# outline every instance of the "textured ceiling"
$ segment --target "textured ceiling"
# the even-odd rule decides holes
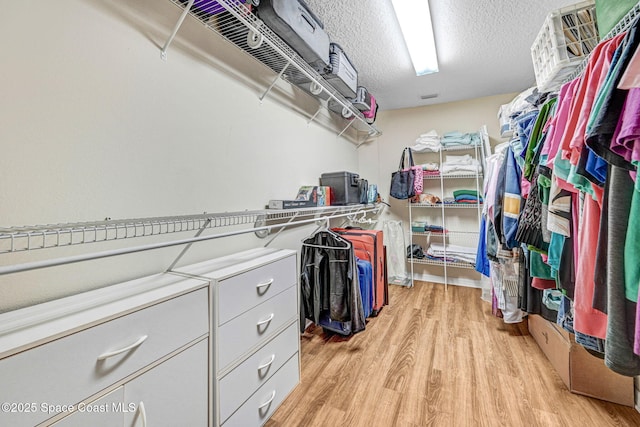
[[[432,75],[416,76],[403,40],[390,0],[305,0],[309,6],[323,22],[331,40],[342,46],[359,72],[359,84],[368,88],[379,100],[381,109],[394,109],[427,105],[521,91],[535,84],[530,48],[549,12],[578,2],[578,0],[430,0],[432,18],[438,54],[440,72]],[[421,95],[439,94],[437,98],[422,101]]]

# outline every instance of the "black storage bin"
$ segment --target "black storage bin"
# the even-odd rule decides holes
[[[331,203],[333,205],[345,205],[358,204],[360,203],[359,194],[359,175],[351,172],[343,171],[339,172],[323,173],[320,178],[320,186],[330,186],[332,194]]]

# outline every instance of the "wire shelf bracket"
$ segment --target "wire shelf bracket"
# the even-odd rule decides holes
[[[195,0],[189,0],[178,20],[171,34],[165,43],[161,50],[161,59],[165,61],[167,60],[167,50],[169,46],[175,37],[184,20],[189,12]]]

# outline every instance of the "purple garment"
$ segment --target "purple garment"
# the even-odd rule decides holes
[[[617,125],[616,132],[610,146],[611,150],[627,160],[636,162],[640,161],[640,144],[636,144],[636,140],[640,139],[640,88],[634,88],[629,90],[628,94]]]

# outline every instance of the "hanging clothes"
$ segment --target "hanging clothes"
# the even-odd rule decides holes
[[[328,312],[331,320],[343,322],[351,322],[351,332],[355,333],[365,329],[365,319],[359,286],[357,265],[352,245],[346,240],[332,232],[325,230],[318,232],[304,240],[301,253],[301,264],[300,283],[301,289],[300,307],[301,333],[305,330],[305,318],[319,324],[323,312]]]

